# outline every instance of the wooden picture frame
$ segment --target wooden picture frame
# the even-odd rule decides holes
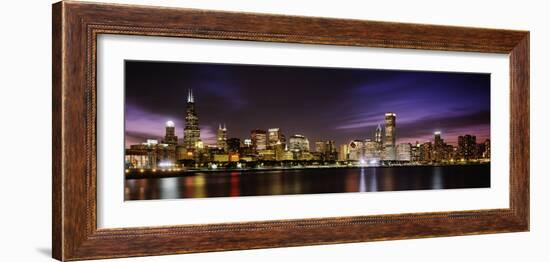
[[[529,231],[529,32],[505,30],[368,21],[210,11],[189,9],[120,5],[63,1],[53,5],[53,21],[52,26],[53,98],[53,164],[53,231],[52,235],[53,257],[62,261],[230,250],[370,241]],[[324,218],[255,222],[112,229],[98,229],[96,221],[96,43],[98,34],[111,34],[178,37],[352,46],[474,52],[509,54],[510,61],[510,207],[505,209]]]

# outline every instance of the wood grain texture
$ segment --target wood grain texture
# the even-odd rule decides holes
[[[511,117],[510,122],[510,171],[511,175],[510,188],[511,192],[510,197],[510,203],[511,209],[515,210],[517,217],[522,219],[522,221],[529,229],[529,213],[530,209],[529,198],[530,187],[529,170],[530,121],[529,102],[530,69],[529,44],[529,33],[526,33],[524,38],[516,45],[510,54],[510,102],[511,106],[510,113]]]
[[[399,239],[523,231],[529,230],[529,32],[519,31],[366,21],[221,12],[187,9],[72,2],[60,2],[53,5],[53,80],[52,137],[53,157],[53,257],[62,261],[74,260],[228,250]],[[116,34],[258,41],[412,49],[501,53],[510,55],[511,114],[510,208],[505,209],[308,219],[259,222],[192,225],[140,228],[98,229],[96,221],[96,45],[99,34]]]
[[[62,67],[62,43],[63,43],[61,30],[62,26],[61,21],[61,5],[54,5],[52,9],[52,15],[53,19],[52,24],[52,100],[52,172],[52,244],[52,256],[57,258],[61,257],[62,251],[62,230],[63,216],[61,211],[63,202],[62,177],[61,157],[62,153],[61,147],[62,135],[62,126],[61,91],[62,87],[61,83]]]

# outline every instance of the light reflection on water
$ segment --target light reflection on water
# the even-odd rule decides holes
[[[434,189],[443,189],[443,182],[444,180],[442,172],[441,167],[434,167],[432,179],[432,184]]]
[[[469,166],[409,167],[374,168],[370,167],[360,168],[348,168],[260,171],[256,172],[224,172],[208,173],[204,172],[182,177],[160,178],[125,179],[125,200],[164,199],[247,196],[332,193],[357,192],[366,192],[433,189],[468,188],[490,187],[490,165],[471,165]]]
[[[370,192],[374,192],[378,191],[377,188],[377,170],[379,169],[374,168],[369,175],[368,191]]]
[[[359,190],[357,191],[362,192],[366,192],[366,188],[365,173],[365,168],[361,168],[360,173],[360,175]]]

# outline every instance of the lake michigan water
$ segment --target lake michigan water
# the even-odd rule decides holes
[[[245,172],[236,171],[232,172],[196,173],[192,175],[180,177],[125,179],[125,200],[173,199],[188,198],[226,197],[275,195],[336,193],[355,192],[368,192],[414,190],[447,189],[468,188],[485,188],[490,187],[490,164],[482,165],[436,166],[378,167],[323,168],[317,169],[280,170]]]

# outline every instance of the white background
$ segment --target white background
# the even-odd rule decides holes
[[[549,67],[550,28],[544,25],[548,22],[547,8],[542,1],[458,1],[454,2],[432,1],[329,1],[298,1],[284,0],[246,1],[242,0],[222,1],[119,1],[118,2],[141,3],[215,9],[380,20],[519,29],[526,29],[531,31],[531,156],[531,233],[520,233],[394,241],[225,252],[144,258],[122,259],[126,261],[217,261],[223,260],[258,261],[277,261],[295,259],[319,261],[332,261],[339,259],[382,261],[443,261],[548,261],[550,254],[545,250],[550,242],[550,213],[547,202],[550,198],[550,181],[548,172],[542,164],[547,156],[549,125],[545,112],[550,112],[550,90],[550,81],[545,77]],[[3,4],[0,10],[0,26],[2,37],[0,52],[0,110],[2,127],[0,133],[2,140],[0,198],[2,212],[0,216],[0,238],[2,246],[0,257],[2,261],[48,261],[51,254],[51,80],[51,9],[49,1],[10,1]]]

